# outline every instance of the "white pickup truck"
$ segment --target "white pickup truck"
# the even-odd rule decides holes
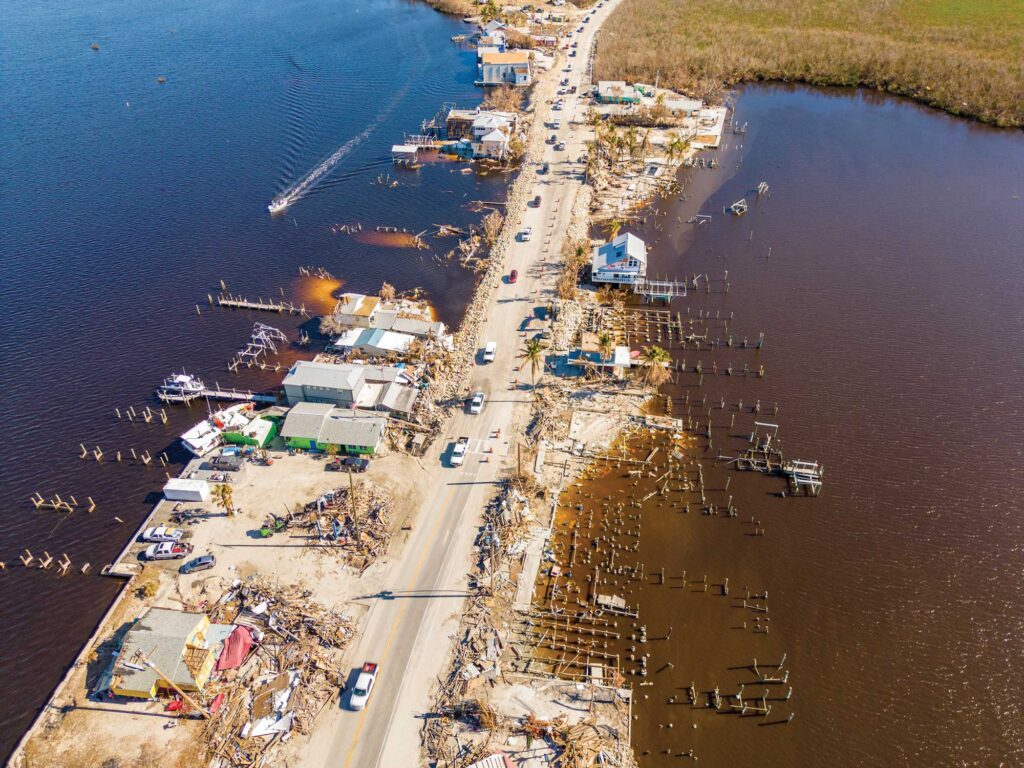
[[[356,681],[349,699],[349,705],[352,710],[362,710],[366,705],[376,679],[379,669],[379,664],[371,662],[365,662],[362,667]]]
[[[453,446],[450,456],[450,462],[451,466],[459,466],[463,464],[468,449],[469,441],[469,437],[460,437]]]

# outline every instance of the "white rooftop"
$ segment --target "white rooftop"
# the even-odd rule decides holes
[[[634,259],[645,267],[647,260],[646,244],[642,239],[631,233],[625,233],[619,235],[610,242],[597,247],[594,252],[593,261],[593,269],[599,269]]]

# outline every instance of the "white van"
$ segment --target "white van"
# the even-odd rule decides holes
[[[492,362],[495,360],[497,345],[495,341],[488,341],[484,349],[483,358],[484,362]]]
[[[561,118],[557,116],[551,120],[550,125],[552,129],[556,130],[560,129],[561,125]]]

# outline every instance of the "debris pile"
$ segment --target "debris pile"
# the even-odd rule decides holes
[[[322,494],[305,505],[299,525],[310,533],[310,544],[342,556],[351,564],[364,570],[387,550],[391,537],[389,518],[393,508],[393,499],[389,490],[366,482],[355,484],[351,488],[344,486]]]
[[[576,344],[580,336],[584,316],[583,307],[579,301],[567,299],[558,299],[554,305],[554,320],[551,327],[551,348],[555,351],[566,351]]]
[[[527,500],[510,482],[485,510],[484,521],[477,538],[477,559],[470,585],[475,591],[468,601],[462,616],[452,661],[435,694],[435,709],[447,717],[459,719],[472,715],[478,728],[492,732],[498,725],[497,717],[476,699],[470,707],[466,703],[467,697],[485,693],[484,684],[506,676],[502,668],[502,657],[509,649],[503,637],[508,636],[516,585],[510,577],[509,561],[523,552],[528,523],[533,519]],[[423,744],[429,760],[438,765],[468,765],[474,761],[464,753],[457,734],[437,718],[427,718],[422,733]],[[478,758],[489,743],[489,738],[470,753]]]
[[[208,765],[223,768],[262,765],[269,759],[271,750],[294,732],[308,734],[317,715],[337,697],[341,682],[340,655],[352,636],[353,624],[348,618],[310,601],[311,591],[297,588],[276,586],[257,576],[242,582],[238,581],[215,603],[209,615],[213,624],[233,624],[253,642],[238,662],[224,663],[224,653],[218,661],[219,677],[204,693],[211,715],[205,722],[196,746],[206,752]]]

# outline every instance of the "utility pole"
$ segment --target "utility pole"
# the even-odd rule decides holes
[[[359,525],[356,507],[354,488],[354,481],[351,466],[348,471],[350,491],[350,505],[357,548],[361,546],[359,529]]]
[[[141,651],[137,651],[137,655],[144,665],[152,669],[160,678],[164,680],[205,719],[210,719],[211,715],[207,711],[204,705],[202,706],[186,693],[168,677],[157,668],[155,664],[148,659]]]

